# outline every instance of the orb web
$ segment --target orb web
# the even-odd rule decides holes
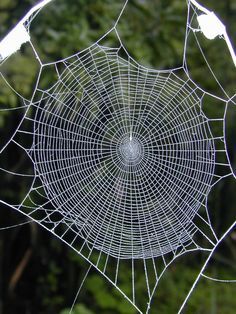
[[[42,101],[37,104],[33,150],[33,156],[36,170],[43,183],[45,191],[55,208],[59,208],[62,215],[78,229],[83,238],[96,248],[114,257],[126,259],[157,257],[175,250],[181,245],[191,240],[195,231],[192,221],[209,190],[214,172],[214,146],[207,119],[201,111],[201,100],[192,86],[186,81],[180,79],[174,72],[160,73],[142,68],[120,57],[117,50],[115,58],[97,45],[84,55],[66,60],[60,79],[49,91],[42,91]]]
[[[10,145],[14,145],[30,158],[34,175],[18,173],[9,169],[0,168],[4,174],[32,179],[29,191],[17,205],[0,199],[0,203],[22,213],[48,230],[72,248],[119,290],[139,313],[149,312],[152,299],[159,281],[172,262],[181,255],[200,250],[209,254],[180,309],[180,313],[201,276],[212,279],[204,274],[206,266],[217,247],[230,231],[233,225],[219,238],[213,228],[207,206],[207,198],[213,186],[220,180],[234,174],[226,148],[225,129],[225,117],[228,102],[236,103],[225,91],[209,67],[223,94],[222,98],[206,92],[191,79],[185,54],[189,35],[193,34],[203,58],[207,62],[199,41],[195,27],[198,13],[192,2],[188,1],[188,19],[182,67],[161,71],[146,68],[134,61],[123,45],[116,27],[124,7],[114,27],[92,46],[60,61],[44,65],[31,41],[31,46],[41,67],[31,101],[20,96],[25,110],[23,118],[9,141],[0,151],[1,158]],[[212,102],[219,101],[226,107],[224,117],[210,118],[203,111],[203,102],[207,102],[209,96]],[[42,89],[43,73],[53,67],[56,74],[55,84],[48,88]],[[144,278],[147,304],[139,304],[138,289],[138,277],[140,273]],[[107,47],[102,40],[111,34],[116,38],[116,48]],[[124,270],[129,278],[129,288],[122,289]],[[28,32],[31,19],[24,24]],[[10,86],[1,71],[2,79]],[[219,132],[215,132],[213,125],[217,125]]]

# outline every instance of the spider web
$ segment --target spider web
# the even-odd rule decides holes
[[[183,66],[172,70],[158,71],[141,66],[130,56],[122,42],[116,25],[93,45],[79,53],[57,62],[48,64],[41,64],[37,85],[30,102],[22,98],[25,114],[12,138],[2,149],[1,154],[12,144],[21,148],[30,158],[33,169],[32,182],[28,192],[18,204],[10,204],[1,199],[1,202],[21,212],[37,222],[70,246],[108,279],[136,308],[140,313],[149,311],[152,298],[160,279],[170,264],[180,255],[199,250],[209,252],[208,258],[180,310],[181,311],[197,282],[203,274],[206,265],[214,251],[231,228],[220,238],[214,233],[207,207],[207,198],[212,188],[220,179],[233,174],[226,147],[224,129],[224,118],[211,119],[206,116],[203,110],[203,104],[209,96],[221,101],[225,106],[231,98],[225,93],[224,98],[211,95],[194,83],[189,75],[185,54]],[[138,303],[136,292],[136,277],[141,271],[145,277],[147,306]],[[42,89],[39,84],[45,71],[53,67],[56,74],[55,83],[48,89]],[[130,291],[123,291],[121,285],[124,265],[130,269]],[[193,33],[193,23],[197,14],[196,9],[188,3],[192,11],[188,18],[186,38],[186,46],[189,33]],[[117,36],[117,47],[109,47],[104,44],[104,40],[109,35]],[[222,134],[215,134],[213,125],[221,126]],[[10,170],[1,168],[1,170],[14,174]],[[197,34],[193,35],[198,43]],[[201,241],[203,237],[205,241],[203,246]]]

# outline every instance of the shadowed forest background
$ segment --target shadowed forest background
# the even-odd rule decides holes
[[[31,223],[11,229],[0,230],[0,314],[68,314],[78,289],[89,266],[75,252],[35,223]],[[123,1],[107,0],[55,0],[44,8],[31,25],[32,41],[43,62],[52,62],[69,56],[88,47],[113,26],[123,5]],[[185,0],[130,0],[118,27],[123,41],[131,56],[139,63],[150,68],[163,69],[179,67],[182,63],[187,8]],[[198,252],[181,257],[172,264],[161,281],[152,304],[152,313],[170,314],[176,313],[207,255]],[[100,275],[92,269],[84,284],[72,314],[135,314],[136,310]],[[188,303],[185,313],[234,314],[236,306],[236,284],[217,283],[202,278]],[[235,219],[236,207],[236,183],[232,176],[219,182],[211,192],[208,204],[213,226],[217,234],[221,235]],[[28,98],[32,95],[39,68],[30,45],[24,45],[21,51],[10,58],[4,65],[4,73],[16,91]],[[220,39],[209,42],[203,39],[204,52],[218,79],[229,95],[235,95],[235,70],[224,41]],[[206,275],[224,279],[236,279],[236,231],[232,231],[214,255],[207,269]],[[188,63],[191,75],[197,84],[209,91],[218,94],[219,88],[209,73],[197,47],[190,40],[188,47]],[[4,36],[35,3],[34,1],[0,0],[0,39]],[[236,0],[217,1],[211,0],[201,0],[202,4],[215,12],[225,24],[234,46],[236,48]],[[26,194],[27,186],[23,180],[0,171],[0,198],[10,200],[16,203]],[[22,112],[0,112],[0,149],[14,131],[22,116]],[[235,107],[230,104],[226,127],[227,141],[232,165],[236,170],[236,119]],[[0,161],[0,167],[14,170],[23,169],[27,172],[28,162],[20,152],[12,151]],[[0,205],[0,228],[25,222],[26,218],[9,208]],[[13,108],[20,105],[20,99],[0,80],[0,108]],[[222,114],[221,102],[207,104],[206,114],[214,115]],[[146,288],[144,279],[140,278],[138,282],[141,297],[142,290]],[[50,72],[43,79],[43,84],[49,87],[51,76]],[[123,285],[124,291],[129,279],[125,271]]]

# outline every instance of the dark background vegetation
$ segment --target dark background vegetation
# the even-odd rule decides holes
[[[74,252],[60,241],[34,223],[0,231],[0,313],[7,314],[43,314],[68,313],[86,269],[86,263]],[[113,26],[123,4],[122,0],[56,0],[44,9],[31,25],[32,40],[43,62],[51,62],[68,56],[87,47]],[[119,30],[126,48],[137,61],[146,66],[159,69],[177,67],[181,65],[182,60],[186,18],[186,0],[131,0],[120,22]],[[159,298],[154,300],[152,313],[176,313],[181,300],[199,270],[199,265],[204,260],[204,256],[195,254],[174,263],[167,272],[157,292]],[[97,273],[92,270],[79,296],[78,304],[74,308],[73,314],[129,314],[137,312]],[[234,314],[236,306],[236,284],[216,283],[202,279],[189,302],[186,313],[205,313]],[[209,209],[212,215],[216,232],[221,235],[235,218],[236,208],[236,185],[232,177],[217,183],[209,198]],[[10,58],[4,66],[5,75],[16,90],[27,98],[31,96],[37,75],[38,67],[29,45],[25,45],[20,53]],[[221,83],[230,95],[234,95],[235,70],[223,41],[218,39],[209,45],[203,40],[207,57]],[[207,275],[223,278],[236,278],[236,232],[233,230],[217,251],[207,269]],[[34,3],[34,1],[0,0],[0,36],[4,36],[9,29],[21,18]],[[226,25],[235,47],[236,17],[236,0],[205,0],[203,4],[217,13]],[[191,74],[198,84],[217,94],[219,91],[211,76],[207,75],[205,65],[195,45],[189,45],[189,65]],[[23,181],[0,172],[0,197],[10,199],[12,203],[17,203],[25,194],[26,188]],[[17,125],[22,113],[13,111],[12,113],[0,113],[0,148],[4,144]],[[22,215],[1,205],[0,210],[0,228],[26,221]],[[19,105],[19,98],[1,82],[0,87],[0,108],[13,108]],[[8,165],[15,171],[19,168],[27,170],[27,162],[14,151],[9,151],[8,156],[1,160],[1,166]],[[235,109],[232,105],[229,119],[228,138],[233,163],[235,149]],[[219,104],[209,104],[208,111],[214,114],[221,110]],[[50,75],[44,78],[45,86],[50,83]],[[145,289],[145,285],[141,285],[140,290]]]

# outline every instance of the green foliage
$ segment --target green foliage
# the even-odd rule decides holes
[[[130,305],[123,295],[114,289],[110,289],[110,285],[103,279],[101,275],[93,275],[88,278],[86,283],[87,293],[92,296],[93,301],[94,299],[94,304],[96,304],[97,310],[104,314],[113,313],[128,314],[132,314],[136,313],[135,309]],[[126,278],[125,286],[130,281]]]
[[[77,304],[71,312],[70,313],[70,309],[66,309],[59,313],[62,314],[94,314],[96,313],[91,311],[83,304]]]

